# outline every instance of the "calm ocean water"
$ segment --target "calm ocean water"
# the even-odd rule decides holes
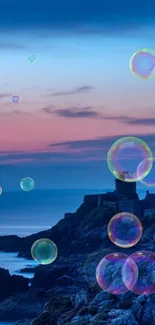
[[[84,195],[89,194],[105,193],[108,189],[102,190],[91,190],[35,190],[28,193],[24,192],[4,192],[0,197],[0,236],[7,235],[17,235],[21,237],[27,236],[27,235],[38,232],[42,230],[48,229],[55,225],[58,221],[64,217],[64,213],[69,212],[75,212],[80,205],[83,201]],[[144,198],[146,190],[138,191],[140,198]]]
[[[10,322],[1,322],[0,320],[0,325],[12,325],[16,323]]]
[[[38,264],[33,260],[29,260],[22,258],[18,258],[17,255],[19,253],[8,253],[0,251],[0,267],[7,269],[8,269],[11,275],[23,275],[24,277],[31,278],[33,277],[33,267],[37,266]],[[27,267],[32,268],[32,273],[21,273],[20,270]]]
[[[69,212],[75,212],[80,205],[83,201],[83,197],[87,194],[91,194],[102,193],[104,190],[48,190],[40,191],[35,190],[28,193],[24,192],[3,192],[0,198],[0,236],[7,235],[17,235],[23,237],[33,233],[38,232],[42,230],[48,229],[55,225],[58,221],[64,217],[64,213]]]

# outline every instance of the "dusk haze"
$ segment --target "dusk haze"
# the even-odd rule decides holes
[[[155,325],[155,188],[155,1],[112,0],[49,0],[39,1],[1,0],[0,11],[0,197],[0,325]]]

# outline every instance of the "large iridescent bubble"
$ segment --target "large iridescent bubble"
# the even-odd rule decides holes
[[[155,293],[155,253],[148,251],[140,251],[142,252],[138,252],[131,254],[125,262],[122,269],[122,278],[125,285],[128,289],[134,293],[139,295],[144,294],[148,294]],[[133,280],[133,279],[137,278],[137,281]]]
[[[110,240],[116,245],[123,248],[128,248],[133,246],[137,244],[139,241],[142,235],[142,225],[139,219],[134,215],[130,213],[127,212],[117,213],[114,217],[112,217],[108,224],[107,231]]]
[[[141,175],[143,172],[145,168],[145,166],[149,164],[149,163],[153,165],[152,166],[151,170],[147,176],[141,180],[141,184],[142,183],[145,185],[150,187],[155,186],[155,158],[147,158],[143,160],[139,165],[137,171],[138,175]]]
[[[31,248],[31,254],[33,259],[38,263],[44,265],[51,264],[57,257],[58,252],[57,247],[54,242],[46,238],[42,238],[34,242],[34,243]]]
[[[154,76],[155,64],[155,51],[148,49],[142,49],[137,51],[132,55],[129,65],[130,70],[133,74],[141,79],[146,80]]]
[[[86,280],[87,281],[90,288],[96,286],[96,270],[97,266],[101,260],[102,259],[107,255],[110,253],[112,253],[112,250],[110,249],[103,249],[103,248],[99,250],[92,253],[85,259],[84,264],[84,269],[83,267],[84,274],[83,274]]]
[[[128,290],[124,283],[122,279],[122,269],[126,260],[129,257],[125,254],[121,253],[112,253],[108,255],[107,255],[101,260],[96,269],[96,278],[99,285],[102,289],[110,293],[115,294],[122,294],[128,291]]]
[[[135,182],[140,180],[147,176],[150,171],[152,167],[152,160],[148,160],[143,171],[144,172],[142,172],[138,174],[137,169],[139,165],[143,160],[148,158],[152,158],[152,153],[149,147],[145,142],[138,138],[134,137],[123,137],[116,141],[111,147],[108,153],[107,158],[107,163],[110,170],[113,175],[117,178],[123,181],[130,182]]]
[[[21,188],[22,190],[27,192],[31,191],[34,187],[35,184],[33,179],[29,177],[26,177],[22,179],[20,183]]]

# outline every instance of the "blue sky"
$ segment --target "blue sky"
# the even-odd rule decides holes
[[[107,151],[113,142],[122,136],[133,135],[144,138],[154,152],[155,99],[154,92],[155,78],[145,81],[134,77],[129,70],[129,61],[133,53],[139,49],[144,48],[155,49],[155,4],[152,0],[149,4],[143,1],[127,1],[107,2],[99,0],[95,1],[40,1],[14,2],[6,0],[2,2],[0,16],[0,58],[1,66],[0,87],[0,142],[1,186],[5,189],[17,189],[21,178],[27,176],[34,177],[37,188],[99,188],[112,186],[114,180],[108,169],[106,162]],[[19,95],[20,103],[14,105],[11,101],[12,95]],[[27,58],[34,54],[37,60],[31,64]]]

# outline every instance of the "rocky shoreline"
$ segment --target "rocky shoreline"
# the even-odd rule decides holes
[[[107,235],[107,224],[111,217],[116,213],[115,209],[103,206],[97,207],[95,201],[90,203],[85,199],[84,202],[75,213],[70,213],[65,215],[64,219],[60,220],[57,225],[50,229],[24,238],[20,238],[16,236],[6,236],[0,237],[0,250],[9,251],[19,251],[18,255],[26,258],[30,258],[30,248],[34,241],[40,238],[45,237],[53,240],[57,245],[59,254],[54,263],[46,266],[37,266],[33,271],[35,272],[34,277],[31,281],[31,287],[28,286],[28,281],[21,276],[10,276],[8,271],[0,268],[0,278],[4,289],[0,291],[0,320],[11,321],[15,321],[17,325],[90,325],[155,325],[155,294],[147,296],[144,295],[138,296],[130,292],[120,295],[113,295],[101,290],[96,282],[95,275],[95,268],[101,258],[112,251],[117,251],[129,254],[138,250],[155,250],[155,239],[154,235],[155,225],[154,218],[146,218],[142,220],[143,228],[143,235],[141,241],[134,247],[130,249],[120,249],[112,244]],[[21,272],[32,272],[32,269],[28,268]]]

